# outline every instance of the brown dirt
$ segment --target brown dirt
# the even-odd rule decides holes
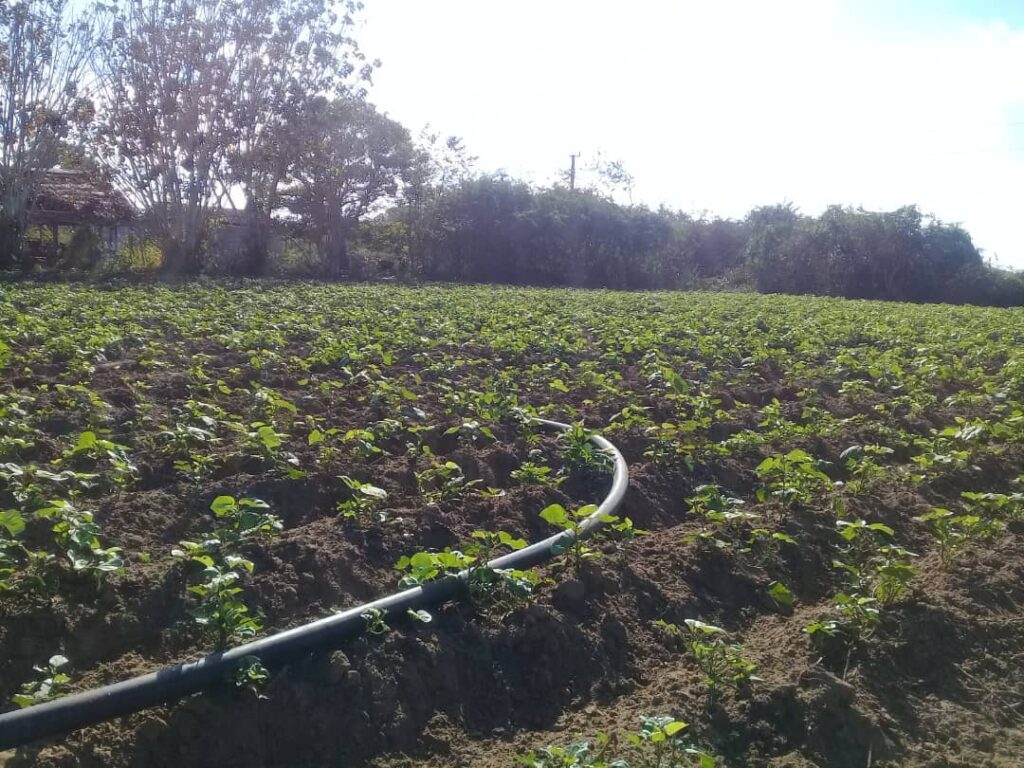
[[[1024,765],[1024,557],[1020,530],[965,552],[951,565],[940,562],[915,516],[971,487],[998,487],[1022,467],[1022,450],[987,458],[977,473],[921,485],[887,485],[850,501],[851,513],[887,523],[923,554],[912,593],[886,612],[881,630],[845,658],[820,658],[803,629],[824,612],[841,582],[832,565],[834,517],[818,510],[749,503],[771,528],[800,538],[800,545],[764,562],[682,540],[696,529],[683,501],[701,483],[716,482],[749,500],[757,484],[749,457],[716,458],[693,470],[660,468],[644,459],[647,438],[629,431],[612,436],[630,462],[631,486],[620,513],[652,533],[591,563],[576,581],[554,565],[544,571],[562,584],[544,586],[536,603],[505,616],[481,615],[465,604],[443,605],[429,625],[402,621],[386,636],[362,638],[276,669],[261,699],[230,685],[0,756],[5,768],[216,765],[433,766],[511,766],[517,753],[583,735],[635,728],[640,715],[665,712],[691,723],[689,734],[727,766],[918,766],[930,768]],[[150,558],[131,557],[125,576],[99,588],[64,571],[58,594],[46,604],[14,604],[0,614],[0,698],[6,701],[50,648],[74,659],[74,690],[105,684],[209,652],[210,642],[189,619],[189,566],[169,556],[171,547],[210,528],[209,503],[219,494],[255,496],[269,502],[286,529],[274,540],[247,543],[243,551],[258,567],[244,594],[263,616],[266,632],[291,627],[394,590],[396,559],[417,549],[456,546],[477,528],[501,528],[535,540],[552,533],[536,514],[553,501],[572,506],[600,499],[603,483],[569,482],[560,489],[509,488],[509,475],[530,451],[512,425],[498,429],[499,444],[474,448],[442,434],[455,420],[438,422],[426,441],[438,456],[456,461],[471,479],[508,490],[504,496],[425,505],[417,491],[412,466],[399,449],[368,465],[346,446],[330,461],[317,464],[316,451],[300,440],[289,444],[310,475],[293,480],[244,454],[230,437],[216,448],[222,465],[198,486],[185,483],[155,446],[138,445],[133,454],[141,476],[128,490],[109,488],[97,496],[97,518],[112,543]],[[657,618],[680,623],[696,616],[727,628],[758,668],[759,681],[711,700],[692,661],[652,625]],[[245,357],[200,338],[180,341],[171,368],[150,378],[151,420],[157,425],[190,397],[191,385],[179,369],[198,354],[211,354],[208,373],[234,387],[246,384]],[[326,394],[275,373],[261,383],[340,429],[364,426],[385,415],[356,388]],[[383,485],[390,494],[385,525],[363,528],[337,520],[333,509],[345,494],[336,476],[343,473]],[[141,414],[131,383],[145,372],[131,358],[97,367],[90,386],[114,408],[107,425],[113,430]],[[769,368],[733,372],[740,384],[721,394],[724,406],[783,401],[791,418],[798,418],[801,397]],[[35,461],[52,461],[70,436],[91,425],[81,413],[58,405],[53,391],[38,394],[47,440],[37,441]],[[594,393],[581,388],[570,397],[547,391],[523,394],[532,403],[574,404],[591,425],[607,424],[618,408],[581,402]],[[831,462],[860,434],[852,430],[840,439],[808,438],[806,447]],[[870,412],[876,401],[852,402],[823,391],[827,410],[839,417]],[[798,598],[793,609],[781,609],[764,592],[773,579],[787,583]],[[10,383],[20,389],[60,381],[57,367]],[[753,409],[723,427],[716,440],[758,423]],[[253,405],[237,393],[216,399],[228,411],[249,414]],[[948,424],[955,412],[938,407],[917,431]],[[643,390],[639,370],[625,366],[623,388]],[[395,380],[418,370],[402,359],[388,371]],[[542,452],[555,469],[561,460],[552,440],[544,440]],[[489,359],[489,351],[466,346],[456,353]],[[540,354],[515,361],[520,368],[546,360]],[[306,427],[296,420],[287,430],[302,437]],[[313,384],[330,375],[314,370]]]

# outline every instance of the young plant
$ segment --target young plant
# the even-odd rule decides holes
[[[929,524],[938,543],[942,561],[947,563],[951,561],[961,549],[969,544],[984,541],[995,535],[1002,527],[1001,521],[987,520],[978,515],[970,514],[958,515],[946,508],[935,508],[930,512],[915,519]]]
[[[830,478],[819,469],[814,458],[801,449],[795,449],[785,454],[774,455],[763,460],[754,471],[767,485],[757,490],[757,499],[762,502],[770,498],[777,498],[787,507],[797,504],[808,505],[812,503],[816,494],[832,486]]]
[[[701,768],[714,768],[715,760],[708,754],[681,740],[681,733],[688,727],[687,723],[675,719],[668,715],[641,716],[641,727],[639,731],[627,735],[627,739],[642,755],[634,759],[634,765],[654,768],[697,765]]]
[[[917,556],[901,547],[894,546],[880,548],[880,559],[874,564],[875,576],[874,595],[880,606],[887,607],[896,602],[909,591],[911,581],[917,575],[918,571],[911,563],[911,558]]]
[[[506,613],[531,600],[539,580],[535,572],[516,569],[493,569],[488,564],[501,549],[516,551],[525,547],[527,542],[504,531],[495,532],[478,530],[472,533],[473,540],[462,548],[465,554],[472,558],[467,569],[467,583],[471,599],[478,605],[499,610]]]
[[[693,619],[685,620],[686,629],[660,619],[654,623],[670,637],[683,643],[703,676],[703,681],[714,698],[726,686],[737,687],[758,679],[752,674],[758,669],[756,665],[742,657],[742,646],[736,643],[727,643],[727,632],[722,628]]]
[[[567,554],[571,566],[578,575],[584,561],[601,556],[601,552],[585,545],[583,535],[585,531],[584,524],[587,518],[597,510],[597,505],[587,505],[571,512],[567,511],[561,504],[551,504],[540,513],[540,517],[550,524],[570,533],[570,542],[557,544],[553,550],[554,554]],[[619,518],[612,515],[605,514],[600,518],[601,522],[608,523],[618,522]]]
[[[232,675],[232,680],[236,688],[248,690],[260,700],[264,700],[268,698],[263,691],[270,679],[270,672],[263,664],[258,656],[252,655],[247,655],[240,660]]]
[[[853,493],[858,493],[889,476],[890,471],[882,462],[894,454],[894,449],[877,444],[851,445],[841,453],[840,457],[850,475],[850,480],[846,487]]]
[[[387,500],[388,495],[385,490],[369,483],[364,483],[347,476],[338,476],[349,491],[350,497],[338,503],[337,509],[342,517],[364,524],[372,522],[377,523],[385,523],[386,517],[378,508],[380,504]]]
[[[394,566],[396,570],[403,572],[399,585],[406,588],[418,586],[469,568],[476,559],[460,551],[447,548],[443,551],[437,552],[424,551],[418,552],[410,556],[404,556],[399,559]]]
[[[585,428],[582,422],[574,422],[569,429],[560,433],[558,439],[563,451],[563,457],[570,472],[583,477],[592,477],[605,475],[611,473],[614,465],[611,455],[598,447],[591,440],[593,433]]]
[[[174,460],[174,469],[181,473],[190,481],[197,484],[209,476],[218,462],[217,456],[193,452],[183,459]]]
[[[726,495],[717,485],[703,485],[695,488],[695,494],[686,500],[692,513],[703,518],[706,524],[699,532],[685,537],[684,541],[704,540],[711,543],[721,549],[727,549],[750,537],[750,528],[760,516],[744,509],[744,502],[740,499]]]
[[[253,573],[253,562],[238,556],[226,555],[221,563],[216,562],[211,555],[195,555],[190,559],[204,566],[200,583],[189,587],[188,591],[198,596],[201,602],[192,612],[197,625],[216,632],[219,647],[223,649],[231,638],[246,640],[256,636],[262,625],[250,615],[250,610],[240,597],[243,591],[238,584],[243,572]]]
[[[725,629],[693,619],[687,619],[685,623],[689,632],[688,645],[690,653],[698,668],[704,675],[704,683],[714,695],[725,686],[736,687],[757,679],[753,674],[757,666],[741,656],[742,646],[737,643],[727,643]]]
[[[52,528],[57,544],[64,549],[72,568],[76,571],[94,576],[98,582],[110,574],[123,572],[124,564],[119,547],[103,547],[100,538],[101,529],[94,520],[92,513],[81,509],[71,501],[57,500],[50,502],[50,506],[37,511],[39,518],[56,520]]]
[[[369,609],[361,615],[366,624],[366,631],[369,635],[379,637],[384,635],[390,632],[390,628],[385,619],[385,611],[378,609]]]
[[[63,694],[70,680],[69,675],[60,670],[70,662],[67,658],[61,655],[55,655],[50,657],[46,665],[37,665],[32,668],[37,674],[37,679],[28,682],[21,686],[20,692],[11,697],[12,702],[21,708],[30,706],[59,697]]]
[[[638,731],[619,734],[598,733],[594,741],[580,740],[564,746],[551,745],[537,751],[517,757],[517,763],[532,768],[691,768],[714,768],[717,762],[711,755],[684,741],[682,735],[688,724],[667,715],[641,716],[641,726]]]
[[[109,467],[109,473],[104,472],[103,476],[108,477],[115,486],[125,487],[139,474],[137,468],[129,459],[126,447],[97,436],[95,432],[85,431],[79,437],[75,445],[64,452],[54,464],[73,463],[81,463],[84,459],[95,467],[101,462],[105,462]]]
[[[844,571],[851,577],[853,594],[872,594],[880,606],[888,606],[895,602],[907,592],[910,582],[918,571],[912,566],[912,558],[917,556],[900,546],[887,543],[895,533],[891,528],[881,523],[871,523],[859,520],[837,520],[838,531],[846,546],[841,551],[842,559],[835,560],[832,565]]]
[[[376,436],[372,431],[365,429],[351,429],[344,436],[344,441],[354,444],[355,449],[355,453],[357,457],[366,462],[370,462],[383,456],[383,451],[376,443]]]
[[[695,465],[694,455],[697,449],[693,436],[701,427],[696,421],[690,420],[678,424],[667,422],[649,427],[644,431],[651,443],[642,455],[657,466],[669,468],[684,464],[691,472]]]
[[[510,478],[521,485],[528,486],[532,485],[553,488],[557,488],[565,479],[564,477],[554,474],[551,467],[529,461],[521,463],[519,468],[510,472]]]
[[[431,466],[415,475],[419,492],[429,503],[435,503],[460,499],[469,490],[480,484],[479,480],[468,480],[460,466],[452,461],[440,462],[435,460]]]
[[[230,496],[218,496],[213,501],[210,508],[219,520],[220,526],[214,533],[214,537],[226,544],[234,544],[252,538],[264,536],[271,536],[282,530],[282,522],[277,516],[265,511],[271,507],[261,499],[247,498],[236,499]]]
[[[854,646],[867,640],[873,635],[880,623],[880,614],[875,597],[842,592],[835,596],[833,607],[834,617],[827,617],[811,623],[804,628],[813,643],[820,651],[827,652],[831,643],[838,643],[840,648],[850,651]]]
[[[0,537],[0,608],[6,600],[15,596],[45,595],[54,591],[56,587],[56,576],[53,569],[54,555],[45,551],[28,549],[21,541]]]
[[[1010,494],[987,492],[972,492],[964,491],[961,495],[965,505],[971,513],[990,520],[1003,520],[1016,521],[1024,519],[1024,493],[1018,492]]]
[[[470,446],[478,446],[485,445],[496,442],[497,439],[490,427],[476,420],[469,420],[461,423],[450,428],[445,431],[444,435],[457,435],[460,441]]]
[[[298,467],[300,463],[298,457],[284,448],[284,441],[289,436],[278,432],[272,424],[261,422],[253,422],[246,433],[246,444],[249,448],[251,454],[260,459],[268,466],[280,469],[291,479],[298,479],[305,477],[306,473]]]

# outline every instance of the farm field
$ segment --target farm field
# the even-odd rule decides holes
[[[629,462],[631,489],[601,537],[533,572],[496,574],[481,568],[466,597],[387,626],[367,616],[367,635],[276,669],[253,663],[203,694],[1,754],[4,766],[360,765],[385,766],[603,766],[622,756],[632,766],[1016,766],[1024,752],[1024,311],[743,294],[647,293],[482,287],[335,286],[313,283],[200,282],[186,287],[9,285],[0,294],[0,712],[148,672],[363,603],[546,537],[603,498],[611,481],[609,461],[586,442],[587,429],[611,439]],[[529,415],[581,425],[563,438],[538,432]],[[597,734],[638,734],[603,746]]]

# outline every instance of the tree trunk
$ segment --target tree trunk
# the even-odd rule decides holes
[[[187,243],[175,238],[164,238],[161,247],[163,257],[162,274],[171,277],[184,277],[197,275],[201,272],[202,264],[199,246],[193,243]]]
[[[350,261],[347,247],[346,228],[337,226],[329,230],[325,238],[325,266],[328,273],[331,277],[340,277],[350,270]]]
[[[270,251],[271,221],[269,215],[258,209],[254,207],[247,210],[247,219],[244,246],[243,260],[239,271],[248,276],[258,277],[265,275],[268,269],[270,261]]]
[[[12,270],[18,267],[24,268],[32,265],[26,265],[24,261],[25,250],[24,243],[25,226],[19,218],[3,216],[0,220],[0,270]]]
[[[162,272],[169,276],[194,276],[201,273],[203,265],[203,251],[206,229],[201,212],[185,211],[177,225],[166,226],[162,227],[161,245],[163,256]]]

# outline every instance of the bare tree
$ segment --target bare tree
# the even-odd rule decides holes
[[[98,155],[113,170],[122,188],[142,209],[163,250],[166,271],[192,273],[200,271],[202,251],[213,208],[230,192],[218,182],[224,175],[232,128],[230,87],[241,53],[233,38],[240,22],[240,5],[234,0],[127,0],[116,11],[110,39],[99,50],[95,66],[102,92],[100,129],[97,134]]]
[[[24,0],[12,3],[0,3],[0,268],[10,268],[20,260],[33,192],[39,173],[57,163],[62,142],[79,126],[92,120],[94,111],[82,85],[96,31],[95,16],[90,13],[73,16],[65,0]]]

